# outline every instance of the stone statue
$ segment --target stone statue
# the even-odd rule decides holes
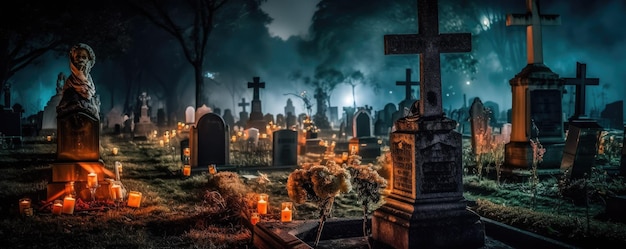
[[[91,47],[83,43],[79,43],[71,48],[69,53],[71,74],[65,81],[63,88],[63,97],[57,108],[57,114],[60,116],[71,111],[80,110],[92,115],[95,118],[99,120],[99,108],[100,102],[98,96],[95,95],[95,87],[90,72],[95,62],[96,57]]]

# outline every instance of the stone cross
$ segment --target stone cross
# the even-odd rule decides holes
[[[440,65],[440,53],[447,52],[467,52],[471,51],[471,33],[445,34],[439,34],[438,5],[437,0],[418,0],[418,34],[404,34],[384,35],[385,49],[385,54],[420,54],[420,115],[426,117],[439,117],[443,116]]]
[[[248,82],[248,88],[253,88],[253,101],[255,100],[259,100],[259,88],[265,88],[265,83],[263,82],[259,82],[260,78],[258,77],[253,77],[253,82]]]
[[[245,98],[242,98],[241,102],[237,105],[243,108],[243,112],[246,112],[246,106],[250,105],[250,103],[245,101]]]
[[[571,119],[576,119],[580,117],[585,115],[585,106],[586,90],[586,86],[591,85],[599,85],[599,78],[586,78],[586,64],[578,62],[576,64],[576,78],[563,78],[564,82],[564,85],[575,85],[576,101],[575,111]]]
[[[398,86],[405,86],[405,100],[410,100],[412,99],[411,88],[413,86],[418,86],[419,84],[419,82],[411,81],[411,69],[407,68],[406,71],[406,77],[405,81],[397,81],[396,84]]]
[[[534,0],[526,0],[527,13],[523,14],[507,14],[506,26],[527,26],[527,64],[543,64],[542,39],[542,25],[550,25],[555,26],[561,24],[560,16],[553,14],[540,14],[539,9],[539,4]]]
[[[151,99],[147,94],[146,92],[143,92],[141,96],[139,97],[142,102],[142,106],[147,106],[147,101]]]

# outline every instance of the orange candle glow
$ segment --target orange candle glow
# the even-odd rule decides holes
[[[260,193],[259,198],[257,205],[257,211],[260,215],[264,215],[267,214],[268,200],[268,195],[266,194],[261,194]]]
[[[73,214],[74,210],[75,203],[75,199],[69,196],[66,196],[63,201],[62,209],[62,213],[67,214]]]
[[[291,222],[292,220],[292,213],[293,215],[292,206],[292,202],[283,202],[281,206],[282,206],[281,211],[281,222]]]
[[[160,140],[159,143],[162,148],[164,145],[164,141],[162,140]]]
[[[190,156],[190,148],[185,148],[184,151],[184,156]]]
[[[217,172],[215,164],[210,164],[208,167],[208,171],[210,175],[215,175]]]
[[[186,176],[190,176],[191,172],[191,170],[190,165],[184,165],[183,170],[183,175]]]
[[[127,206],[136,208],[140,207],[141,200],[142,196],[142,193],[140,192],[134,191],[130,191],[128,198]]]
[[[98,183],[97,174],[92,172],[88,174],[87,185],[89,188],[93,188],[97,187]]]
[[[46,138],[48,142],[51,142],[52,138],[51,136],[47,136]]]
[[[115,147],[112,149],[112,154],[115,155],[117,155],[119,151],[119,148]]]
[[[260,220],[260,218],[257,212],[253,212],[250,219],[251,224],[253,225],[257,224]]]
[[[122,190],[120,185],[116,184],[113,184],[111,188],[112,189],[111,193],[112,197],[112,199],[119,200],[123,200]]]
[[[61,200],[55,200],[53,205],[52,208],[52,213],[55,215],[59,215],[61,214],[63,205]]]
[[[29,198],[23,198],[19,200],[19,208],[20,214],[24,215],[25,214],[25,210],[30,208],[31,206],[31,199]]]

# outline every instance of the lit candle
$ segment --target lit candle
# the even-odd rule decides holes
[[[117,181],[120,181],[121,175],[123,170],[122,168],[122,164],[118,161],[116,161],[115,164],[115,176]]]
[[[251,224],[253,225],[257,224],[260,220],[260,218],[257,212],[253,212],[250,219]]]
[[[112,154],[115,155],[117,155],[119,150],[119,148],[118,147],[114,147],[112,150]]]
[[[69,196],[66,196],[63,201],[62,209],[62,213],[67,214],[73,214],[74,210],[75,203],[75,199]]]
[[[141,192],[134,191],[130,191],[128,198],[127,206],[132,207],[138,208],[139,207],[141,202],[142,194]]]
[[[291,222],[292,220],[292,216],[293,212],[292,211],[292,202],[283,202],[281,206],[282,206],[281,211],[281,222]]]
[[[113,184],[111,188],[112,190],[111,196],[112,194],[112,199],[117,200],[123,200],[122,190],[120,185],[118,184]]]
[[[185,148],[184,151],[184,156],[190,156],[190,148]]]
[[[164,145],[164,141],[162,140],[160,140],[159,143],[162,148]]]
[[[190,165],[184,165],[183,170],[183,175],[186,176],[190,176],[191,172],[191,170]]]
[[[87,185],[89,188],[93,188],[97,187],[98,183],[97,174],[92,172],[88,174]]]
[[[19,200],[19,208],[20,214],[24,215],[25,214],[25,210],[30,208],[31,206],[31,199],[29,198],[23,198]]]
[[[47,136],[46,138],[49,143],[52,139],[52,137],[51,136]]]
[[[63,205],[61,200],[55,200],[53,205],[52,208],[52,213],[55,215],[60,215],[62,211]]]
[[[261,194],[260,193],[259,198],[257,205],[257,211],[260,215],[264,215],[267,214],[268,200],[268,195],[266,194]]]
[[[208,167],[209,174],[211,175],[215,175],[216,173],[216,169],[215,164],[210,164]]]

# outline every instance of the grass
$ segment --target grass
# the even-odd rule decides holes
[[[119,136],[103,135],[101,139],[101,156],[107,168],[112,169],[115,161],[123,163],[122,181],[126,189],[141,192],[143,196],[140,208],[132,208],[124,205],[116,206],[111,203],[99,203],[98,209],[77,211],[74,215],[52,215],[45,201],[47,184],[51,178],[51,164],[55,162],[56,144],[40,138],[29,138],[20,149],[0,150],[0,238],[5,244],[17,248],[252,248],[252,233],[247,218],[254,207],[257,193],[267,193],[270,197],[270,211],[264,220],[278,220],[280,202],[289,201],[285,186],[289,172],[265,172],[270,182],[262,183],[255,179],[245,179],[239,175],[260,173],[255,171],[234,173],[221,172],[212,177],[205,174],[196,174],[190,177],[183,177],[181,173],[179,138],[172,139],[170,146],[160,147],[156,141],[133,141]],[[473,204],[469,207],[482,216],[583,247],[597,247],[609,242],[626,246],[626,225],[595,218],[601,216],[605,207],[600,198],[593,198],[589,210],[560,195],[558,179],[551,178],[543,179],[539,182],[535,208],[531,206],[531,191],[528,183],[509,182],[505,180],[500,184],[484,176],[480,179],[474,175],[464,175],[465,197]],[[333,217],[362,217],[362,210],[353,191],[336,198],[333,209]],[[320,214],[315,203],[307,203],[295,206],[295,219],[318,219]],[[34,216],[21,216],[18,210],[18,199],[28,197],[33,200]],[[624,184],[615,184],[606,188],[618,193],[623,193]],[[115,145],[120,151],[116,157],[111,154],[111,150]],[[593,217],[588,227],[585,218],[588,213]],[[238,158],[234,160],[248,161],[248,155]]]

